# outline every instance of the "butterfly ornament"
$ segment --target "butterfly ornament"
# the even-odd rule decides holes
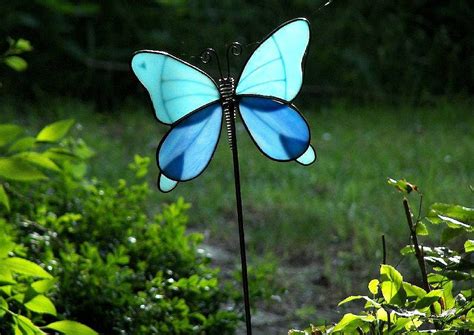
[[[316,158],[316,153],[310,143],[310,130],[308,124],[292,102],[302,87],[304,62],[310,38],[309,22],[302,17],[287,22],[277,28],[262,41],[247,60],[239,77],[235,79],[230,75],[229,64],[229,54],[239,55],[242,49],[238,43],[231,44],[227,50],[227,76],[221,74],[217,82],[202,70],[180,59],[162,51],[141,50],[135,53],[131,62],[132,69],[138,79],[148,92],[158,121],[171,126],[159,145],[157,152],[157,162],[160,172],[158,183],[159,189],[163,192],[169,192],[180,182],[192,180],[201,174],[209,164],[216,149],[224,122],[226,123],[228,138],[231,144],[235,135],[234,118],[239,115],[252,140],[263,154],[276,161],[296,161],[304,165],[310,165]],[[217,55],[213,49],[207,49],[202,58],[204,63],[208,62],[212,54]]]

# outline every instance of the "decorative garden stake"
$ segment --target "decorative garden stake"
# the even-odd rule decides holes
[[[228,140],[232,151],[242,270],[242,276],[247,334],[251,334],[251,322],[243,221],[239,166],[235,120],[238,113],[245,127],[258,148],[266,156],[277,161],[296,161],[304,165],[309,165],[315,160],[316,154],[310,143],[310,129],[303,117],[291,102],[301,89],[302,83],[304,62],[310,37],[309,22],[303,18],[297,18],[281,25],[262,41],[247,61],[237,81],[230,75],[229,55],[239,56],[242,50],[239,43],[232,43],[227,50],[227,74],[223,74],[215,49],[208,48],[201,55],[202,62],[207,63],[215,56],[221,77],[216,82],[207,74],[196,67],[165,52],[148,50],[138,51],[133,57],[131,65],[134,73],[149,93],[158,121],[171,126],[159,145],[157,152],[157,163],[160,170],[158,185],[161,191],[168,192],[175,188],[178,183],[196,178],[203,172],[209,163],[216,149],[224,118],[226,126]]]

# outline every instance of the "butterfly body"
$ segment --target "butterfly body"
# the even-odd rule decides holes
[[[233,136],[231,126],[231,118],[235,118],[235,104],[236,100],[235,93],[235,81],[232,77],[220,78],[218,87],[221,98],[222,107],[225,119],[227,134],[228,142],[232,147]]]
[[[310,165],[316,158],[314,149],[310,146],[310,133],[309,126],[296,108],[291,102],[298,93],[302,84],[304,58],[309,41],[309,23],[304,19],[295,19],[282,25],[263,40],[247,61],[241,74],[236,81],[230,74],[229,67],[226,76],[221,75],[217,83],[202,70],[166,53],[158,51],[138,51],[132,59],[132,69],[140,81],[149,92],[158,121],[172,125],[157,149],[157,163],[160,170],[159,187],[163,192],[171,191],[179,182],[194,179],[202,173],[211,160],[217,146],[223,122],[226,124],[228,141],[231,145],[235,135],[234,119],[239,115],[252,140],[264,155],[276,161],[288,161],[295,160],[304,165]],[[227,51],[227,60],[230,52],[237,54],[234,43]]]

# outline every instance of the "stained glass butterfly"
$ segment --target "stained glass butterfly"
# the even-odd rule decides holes
[[[131,65],[134,73],[149,93],[158,120],[171,126],[159,145],[157,152],[157,163],[160,170],[158,185],[161,191],[169,192],[180,182],[191,180],[200,175],[208,165],[216,149],[222,126],[226,104],[231,102],[240,116],[253,141],[263,154],[276,161],[296,161],[304,165],[309,165],[315,160],[316,154],[310,143],[310,132],[308,124],[296,108],[291,102],[300,91],[302,84],[304,60],[310,38],[309,22],[305,19],[299,18],[287,22],[277,28],[262,41],[248,59],[237,81],[228,76],[219,79],[219,85],[207,74],[198,68],[165,52],[145,50],[139,51],[133,56]]]

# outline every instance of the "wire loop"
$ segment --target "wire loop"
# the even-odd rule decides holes
[[[239,56],[242,52],[242,45],[238,42],[232,42],[227,48],[226,56],[227,66],[227,76],[230,77],[230,54],[232,54],[234,56]]]
[[[223,76],[219,58],[217,53],[214,48],[208,48],[204,50],[203,50],[200,55],[200,59],[202,63],[207,64],[211,62],[213,58],[215,58],[217,62],[219,73],[221,77]]]

